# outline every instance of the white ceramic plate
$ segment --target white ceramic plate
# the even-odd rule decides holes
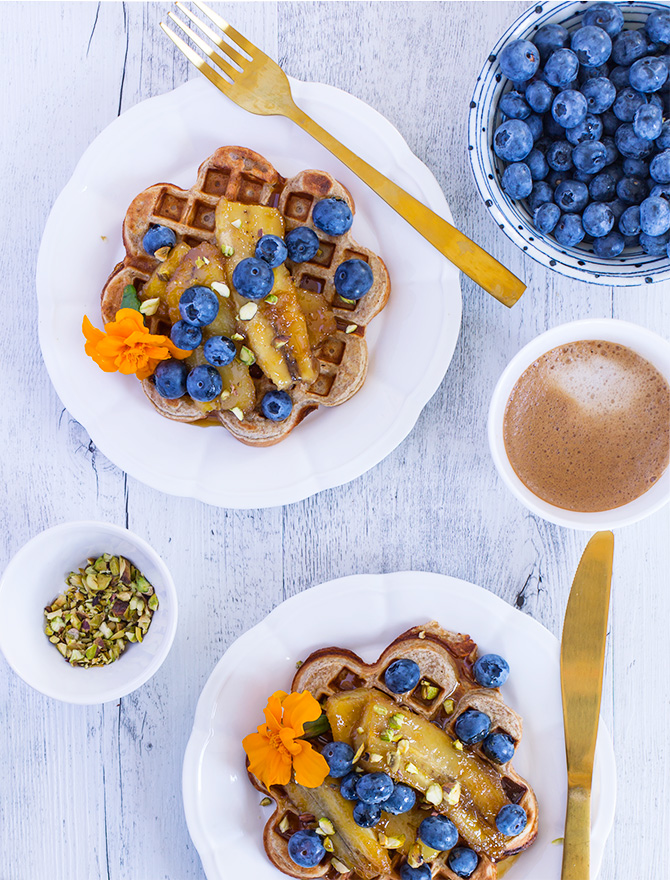
[[[405,438],[442,379],[453,354],[461,321],[461,297],[458,271],[334,157],[285,118],[247,114],[200,77],[167,94],[141,103],[118,118],[90,145],[55,204],[45,228],[37,266],[40,341],[47,370],[62,401],[109,459],[139,480],[163,491],[229,507],[252,508],[286,504],[353,479],[377,464]],[[363,389],[343,406],[332,409],[321,407],[283,442],[266,450],[243,446],[221,428],[206,430],[161,418],[147,401],[136,378],[104,373],[85,355],[81,324],[84,313],[100,327],[99,295],[109,273],[124,256],[120,228],[128,206],[136,194],[156,181],[168,181],[188,189],[195,181],[198,165],[220,145],[246,145],[268,158],[284,177],[312,167],[329,171],[352,192],[357,208],[352,232],[356,240],[380,254],[388,266],[392,287],[390,301],[366,333],[370,350],[369,373]],[[363,102],[333,87],[291,80],[296,103],[349,147],[449,221],[452,217],[437,181],[387,120]]]
[[[319,647],[334,645],[354,650],[367,662],[374,661],[389,642],[406,629],[435,618],[446,628],[470,634],[482,652],[498,652],[509,661],[512,674],[502,690],[506,702],[523,716],[524,734],[513,765],[533,785],[540,807],[540,833],[535,844],[514,863],[506,876],[510,880],[560,880],[562,847],[551,842],[563,836],[566,796],[566,774],[560,685],[558,640],[538,623],[482,588],[454,578],[428,573],[406,572],[383,575],[352,576],[323,584],[287,600],[231,646],[215,668],[199,699],[183,767],[183,796],[188,827],[209,880],[227,880],[234,876],[252,877],[256,880],[279,880],[283,875],[267,860],[262,843],[263,827],[273,808],[260,808],[260,795],[248,782],[241,739],[259,725],[268,696],[276,689],[289,689],[297,662]],[[592,880],[598,875],[606,840],[613,822],[616,791],[616,771],[610,735],[601,722],[596,752],[592,814]]]

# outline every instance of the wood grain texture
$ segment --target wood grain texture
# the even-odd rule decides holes
[[[546,328],[577,318],[612,316],[634,321],[670,337],[670,299],[662,288],[614,290],[567,280],[536,265],[512,245],[489,217],[475,190],[467,158],[466,113],[478,69],[499,34],[528,5],[524,2],[417,2],[213,3],[214,7],[297,78],[330,83],[362,98],[392,121],[442,185],[458,226],[529,283],[527,293],[510,313],[464,279],[463,329],[450,370],[405,443],[372,471],[349,484],[281,509],[232,512],[161,494],[128,477],[100,454],[82,427],[65,412],[49,381],[39,353],[34,278],[40,235],[49,210],[87,145],[119,113],[196,75],[158,29],[169,3],[4,3],[0,72],[4,86],[0,150],[3,174],[1,276],[7,279],[0,381],[5,404],[0,422],[2,501],[0,508],[0,569],[32,534],[66,519],[94,518],[126,525],[148,539],[171,567],[180,596],[180,626],[172,651],[155,679],[117,704],[86,708],[59,704],[32,691],[0,661],[0,880],[129,880],[135,878],[202,880],[204,873],[187,833],[181,802],[181,762],[199,692],[217,660],[235,638],[259,621],[281,600],[319,582],[353,573],[417,568],[455,575],[488,588],[559,634],[570,582],[588,536],[545,523],[525,511],[499,481],[488,452],[485,428],[490,394],[504,365],[520,347]],[[603,710],[613,732],[619,765],[618,814],[601,875],[604,880],[670,876],[668,781],[670,777],[667,620],[670,616],[670,508],[617,534],[611,624]]]

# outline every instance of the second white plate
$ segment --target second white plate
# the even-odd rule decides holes
[[[40,342],[47,369],[61,400],[110,460],[136,478],[160,490],[226,507],[253,508],[286,504],[353,479],[381,461],[405,438],[446,372],[457,341],[461,317],[461,296],[458,271],[332,155],[285,118],[255,116],[240,109],[200,77],[165,95],[144,101],[115,120],[88,148],[54,206],[45,229],[37,266]],[[283,442],[267,449],[245,447],[221,428],[204,429],[163,419],[148,403],[135,377],[104,373],[85,355],[81,324],[84,313],[100,327],[99,295],[109,273],[124,254],[119,231],[128,206],[137,193],[157,181],[170,181],[186,189],[194,184],[198,165],[218,147],[227,144],[246,145],[263,155],[286,177],[308,168],[327,169],[352,192],[357,208],[352,232],[356,240],[380,254],[388,266],[392,288],[388,306],[372,323],[367,334],[370,356],[367,382],[352,400],[335,409],[320,408]],[[296,103],[349,147],[449,221],[452,216],[437,181],[388,121],[365,103],[333,87],[291,80]]]
[[[289,690],[297,662],[319,647],[334,646],[349,648],[371,663],[399,633],[434,618],[447,629],[470,634],[482,653],[495,652],[507,657],[512,672],[502,691],[505,701],[523,717],[524,733],[514,761],[515,769],[532,784],[539,802],[539,834],[535,844],[516,861],[505,876],[511,880],[560,880],[562,845],[553,842],[563,837],[566,800],[566,773],[557,639],[538,623],[484,589],[454,578],[419,571],[392,574],[351,576],[320,585],[287,600],[231,646],[215,668],[200,697],[183,767],[183,796],[188,827],[209,880],[227,880],[234,876],[252,877],[256,880],[279,880],[284,876],[268,860],[262,844],[263,827],[274,807],[261,808],[259,794],[248,781],[241,741],[260,724],[268,696],[277,689]],[[591,878],[596,879],[613,819],[616,794],[616,771],[610,735],[601,721],[597,745],[592,806]]]

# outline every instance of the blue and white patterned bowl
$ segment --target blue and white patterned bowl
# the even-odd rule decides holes
[[[601,260],[594,255],[590,244],[582,243],[579,247],[567,248],[561,246],[552,236],[539,233],[532,224],[532,216],[523,202],[512,199],[502,191],[501,180],[504,167],[493,151],[491,142],[493,134],[502,120],[498,106],[501,95],[511,87],[511,83],[503,76],[497,59],[502,48],[511,41],[521,38],[531,40],[540,26],[550,23],[560,23],[571,32],[581,27],[581,15],[590,4],[585,2],[544,2],[531,7],[508,28],[493,48],[478,78],[470,106],[468,130],[468,148],[476,184],[493,218],[512,241],[533,259],[567,276],[592,283],[622,287],[670,280],[670,258],[649,256],[638,247],[625,249],[621,256],[612,260]],[[629,2],[620,4],[627,27],[642,28],[650,12],[669,9],[667,2]]]

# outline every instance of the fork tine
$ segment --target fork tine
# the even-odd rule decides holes
[[[159,22],[160,26],[169,38],[186,57],[190,61],[199,69],[201,73],[221,91],[227,95],[231,84],[221,76],[214,70],[183,40],[162,22]]]
[[[233,81],[240,72],[233,67],[223,58],[202,40],[196,33],[179,19],[169,12],[167,16],[183,30],[190,38],[213,62],[218,67]]]
[[[217,13],[200,0],[193,0],[193,3],[206,15],[233,41],[253,59],[266,57],[261,51],[230,25]]]
[[[249,60],[236,51],[218,35],[213,32],[207,25],[191,12],[180,0],[176,0],[176,5],[182,13],[186,15],[194,24],[198,26],[213,43],[223,50],[227,59],[231,60],[241,68],[245,64],[249,64]]]

